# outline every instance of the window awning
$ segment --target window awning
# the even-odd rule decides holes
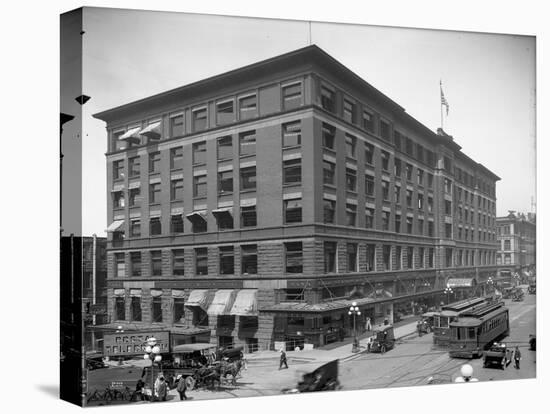
[[[258,316],[257,299],[257,289],[244,289],[238,291],[233,305],[230,312],[231,315],[246,316]]]
[[[151,138],[152,137],[160,136],[160,125],[161,123],[162,122],[158,121],[150,124],[142,130],[141,129],[140,135],[145,135]]]
[[[154,297],[158,297],[162,296],[163,292],[162,289],[151,289],[150,292],[151,296]]]
[[[141,289],[130,289],[130,296],[133,297],[141,297],[142,292]]]
[[[199,289],[197,290],[192,290],[186,302],[185,301],[185,306],[190,307],[199,307],[205,311],[207,310],[209,303],[210,295],[209,290],[203,289]]]
[[[225,315],[230,314],[231,307],[233,303],[234,297],[234,290],[228,289],[221,289],[216,291],[214,298],[207,311],[208,315],[211,316]]]
[[[476,283],[475,279],[471,278],[451,278],[447,280],[447,285],[452,288],[467,287],[472,287],[476,285]]]
[[[121,230],[124,224],[124,220],[116,220],[111,223],[106,230],[106,232],[112,232],[123,231]]]
[[[198,211],[194,211],[191,213],[186,215],[187,218],[192,222],[195,220],[202,220],[206,221],[206,217],[207,211],[205,210],[202,210]]]
[[[215,215],[228,214],[232,215],[232,207],[223,207],[225,208],[220,208],[212,210],[212,214]]]
[[[175,298],[184,298],[185,294],[184,290],[176,289],[172,289],[172,297]]]
[[[125,289],[114,289],[114,296],[117,297],[121,297],[125,296]]]
[[[129,130],[125,133],[119,137],[119,140],[122,140],[134,138],[139,138],[138,134],[141,128],[140,127],[136,127]]]

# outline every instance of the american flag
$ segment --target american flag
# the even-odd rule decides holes
[[[442,87],[441,80],[440,82],[440,87],[441,101],[441,105],[444,105],[446,108],[446,115],[448,116],[449,109],[449,105],[445,97],[443,92]]]

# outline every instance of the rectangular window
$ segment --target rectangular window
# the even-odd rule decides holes
[[[141,231],[140,220],[138,219],[134,220],[131,220],[130,223],[130,237],[140,237],[141,235]]]
[[[409,138],[405,138],[405,147],[407,154],[411,156],[412,157],[414,157],[414,146],[413,141]]]
[[[413,217],[408,216],[407,218],[406,216],[406,220],[407,234],[412,234],[413,224]]]
[[[219,264],[220,274],[226,274],[224,275],[234,274],[234,250],[233,246],[219,247]]]
[[[444,182],[445,192],[449,194],[452,194],[452,183],[450,179],[445,178]]]
[[[170,168],[171,170],[184,168],[183,167],[183,147],[178,147],[174,148],[170,148]]]
[[[284,243],[285,249],[285,271],[288,273],[302,273],[303,269],[303,263],[302,242],[290,242]]]
[[[298,159],[294,159],[283,161],[283,185],[297,184],[301,184],[301,158],[296,158]]]
[[[365,144],[365,163],[366,163],[370,165],[374,165],[374,147],[372,144],[366,143]]]
[[[132,157],[128,159],[129,167],[129,177],[136,177],[140,175],[140,158],[141,157],[137,156],[136,157]]]
[[[201,142],[197,142],[192,144],[192,152],[193,164],[202,164],[206,163],[206,143],[207,142],[203,141]]]
[[[380,120],[380,136],[384,139],[389,141],[391,136],[390,128],[390,124],[382,120]]]
[[[216,120],[218,125],[226,124],[234,121],[235,119],[234,103],[233,100],[228,100],[230,101],[221,102],[216,105],[216,113],[217,117]]]
[[[427,201],[427,206],[428,212],[432,213],[433,211],[433,198],[432,196],[428,196]]]
[[[293,83],[295,84],[287,85],[282,87],[283,105],[284,110],[288,110],[296,108],[301,106],[302,96],[302,87],[301,83]]]
[[[184,323],[185,315],[185,302],[183,299],[179,299],[175,298],[174,300],[173,309],[173,323]]]
[[[159,249],[158,251],[150,251],[151,269],[151,275],[154,276],[161,276],[162,274],[162,253]]]
[[[323,123],[322,126],[322,139],[323,147],[333,150],[334,150],[335,146],[335,137],[336,131],[335,127],[325,123]]]
[[[141,269],[142,263],[141,256],[141,252],[131,252],[130,254],[131,270],[131,275],[134,277],[140,277],[142,274]]]
[[[412,175],[413,167],[412,165],[407,163],[406,166],[406,178],[408,181],[412,181]]]
[[[205,175],[201,175],[193,177],[193,197],[206,197],[207,193],[207,176]]]
[[[364,111],[362,116],[363,126],[364,129],[372,133],[374,133],[374,117],[372,113],[365,111]]]
[[[302,199],[292,199],[283,201],[284,209],[284,215],[285,221],[284,219],[285,224],[296,223],[300,223],[302,220]]]
[[[390,155],[389,153],[385,151],[381,151],[381,155],[382,169],[385,171],[389,171],[389,163]]]
[[[356,144],[357,138],[351,135],[347,134],[345,136],[346,152],[346,156],[348,157],[355,158],[356,156]]]
[[[374,176],[369,175],[365,175],[365,194],[368,196],[374,196]]]
[[[330,112],[335,112],[336,105],[335,104],[335,93],[330,89],[324,86],[321,86],[321,104],[322,108]]]
[[[150,235],[153,236],[160,235],[162,234],[161,227],[161,222],[160,217],[153,217],[155,218],[150,218]]]
[[[227,213],[216,214],[216,218],[219,232],[220,231],[227,230],[230,230],[234,228],[234,222],[232,214],[231,214],[227,212]]]
[[[423,247],[419,247],[418,250],[418,267],[420,268],[424,268],[424,256],[425,248]]]
[[[244,97],[239,99],[239,103],[240,119],[242,120],[251,118],[257,116],[257,99],[256,95],[252,95]]]
[[[256,189],[256,169],[255,165],[250,167],[240,168],[240,187],[241,191],[246,190]]]
[[[221,194],[232,193],[233,191],[233,172],[234,171],[230,170],[228,171],[218,172],[218,193]]]
[[[433,174],[429,173],[427,173],[427,184],[429,188],[433,188],[433,178],[434,178]]]
[[[424,220],[422,219],[417,219],[418,229],[418,233],[419,235],[423,235],[424,233]]]
[[[141,297],[137,297],[133,296],[135,297],[131,297],[131,320],[134,321],[142,321]]]
[[[282,128],[283,134],[283,148],[292,147],[301,145],[301,122],[299,121],[283,124]]]
[[[409,246],[408,248],[407,246],[407,268],[409,269],[413,269],[414,263],[414,248]]]
[[[153,297],[152,300],[152,322],[155,323],[159,323],[163,321],[162,308],[162,301],[161,297]]]
[[[353,243],[347,243],[347,271],[350,272],[357,272],[357,244]]]
[[[183,200],[183,179],[176,179],[171,181],[170,196],[171,194],[171,201],[178,200]]]
[[[217,139],[217,159],[219,160],[232,159],[233,155],[232,136],[225,136]]]
[[[257,245],[245,245],[241,247],[241,270],[243,274],[257,274]]]
[[[401,150],[401,143],[402,137],[401,133],[395,130],[394,131],[394,145],[397,150]]]
[[[170,136],[171,138],[178,137],[184,135],[184,116],[182,115],[178,115],[176,116],[170,117]]]
[[[140,205],[141,198],[140,195],[140,189],[139,187],[137,188],[133,188],[129,189],[129,206],[131,207],[135,207]]]
[[[451,161],[448,157],[444,156],[443,158],[444,164],[444,168],[448,173],[452,173],[452,165]]]
[[[241,226],[244,227],[254,227],[257,225],[257,221],[256,206],[247,206],[245,207],[241,207]]]
[[[365,208],[365,227],[368,228],[373,228],[374,226],[374,209],[372,208]]]
[[[356,226],[356,224],[357,206],[353,204],[346,204],[346,225],[349,226]]]
[[[116,180],[123,179],[124,165],[124,160],[115,160],[117,161],[113,161],[113,180]]]
[[[390,264],[391,258],[391,246],[389,245],[383,245],[382,248],[383,270],[391,270]]]
[[[366,270],[367,272],[374,271],[375,267],[375,245],[371,244],[367,244],[366,247]]]
[[[452,204],[450,200],[445,200],[444,205],[444,210],[446,215],[451,215],[452,213]]]
[[[400,159],[396,158],[394,158],[394,175],[397,177],[401,177],[402,171],[402,163]]]
[[[504,250],[511,250],[511,240],[504,240]]]
[[[336,254],[337,250],[337,246],[336,242],[332,242],[324,241],[324,273],[336,273],[336,260],[337,256]]]
[[[390,214],[390,212],[386,211],[382,211],[382,230],[389,230]]]
[[[194,132],[205,130],[207,126],[207,108],[202,108],[204,109],[199,109],[192,112],[193,120],[193,131],[196,131]]]
[[[115,253],[114,257],[115,259],[115,277],[124,277],[126,276],[126,272],[125,257],[124,253]]]
[[[357,190],[357,173],[356,169],[346,168],[346,189],[349,191],[356,192]]]
[[[418,203],[418,208],[419,210],[423,210],[424,206],[424,195],[420,193],[417,195]]]
[[[327,224],[334,224],[335,220],[335,208],[336,202],[332,200],[324,199],[323,201],[324,223]]]
[[[399,205],[401,202],[401,187],[397,185],[395,185],[394,188],[394,193],[395,203]]]
[[[381,182],[382,190],[382,194],[383,200],[389,201],[389,184],[391,184],[387,181],[383,181]]]
[[[396,233],[400,233],[401,231],[401,215],[399,214],[395,214],[395,218],[394,222],[395,226],[395,231]]]
[[[323,183],[326,184],[334,185],[335,183],[335,170],[336,168],[334,163],[324,160],[323,163]]]
[[[208,275],[208,252],[207,248],[195,248],[195,275]]]
[[[412,205],[413,191],[407,189],[406,192],[406,203],[407,207],[412,207]]]
[[[174,249],[176,250],[172,250],[172,265],[173,275],[176,276],[184,276],[185,272],[184,270],[185,266],[185,250],[183,249]]]
[[[446,267],[452,267],[453,265],[452,261],[453,257],[453,252],[451,248],[446,248],[445,251],[445,259]]]
[[[153,153],[149,153],[149,173],[156,173],[160,171],[160,164],[161,160],[160,156],[160,152],[151,152]]]
[[[422,186],[424,181],[424,171],[420,169],[417,169],[417,181],[418,185]]]
[[[124,193],[124,191],[116,191],[112,193],[113,197],[113,208],[117,209],[118,208],[124,208],[125,204]]]
[[[421,144],[417,144],[416,148],[417,152],[417,159],[422,162],[424,162],[425,154],[424,148]]]
[[[395,261],[396,265],[394,270],[400,270],[402,265],[402,247],[400,246],[395,246]]]
[[[256,131],[255,130],[251,131],[244,132],[239,134],[239,153],[241,157],[243,156],[256,155]]]
[[[434,235],[434,222],[432,221],[428,221],[428,235],[429,237],[433,237]]]
[[[356,105],[350,101],[346,99],[344,99],[343,116],[344,120],[350,123],[356,123]]]
[[[123,297],[116,297],[115,300],[115,308],[116,320],[118,320],[122,321],[126,319],[125,316],[125,298]]]
[[[429,268],[433,268],[434,266],[434,250],[433,248],[429,248],[428,253],[428,266]]]
[[[149,203],[151,204],[156,203],[160,203],[161,201],[161,183],[153,183],[149,184]]]
[[[184,232],[184,228],[183,215],[181,214],[173,214],[175,215],[171,215],[171,224],[170,222],[171,228],[171,233],[182,233]]]

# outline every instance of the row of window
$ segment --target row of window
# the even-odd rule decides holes
[[[458,186],[454,186],[456,190],[455,199],[458,202],[464,202],[465,204],[469,203],[470,205],[474,206],[474,192],[469,192],[469,191]],[[496,203],[480,195],[478,195],[478,204],[476,208],[486,210],[491,213],[495,214],[496,210]]]

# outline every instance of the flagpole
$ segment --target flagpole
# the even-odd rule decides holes
[[[440,110],[441,128],[443,131],[443,103],[441,98],[442,96],[442,83],[440,79]]]

